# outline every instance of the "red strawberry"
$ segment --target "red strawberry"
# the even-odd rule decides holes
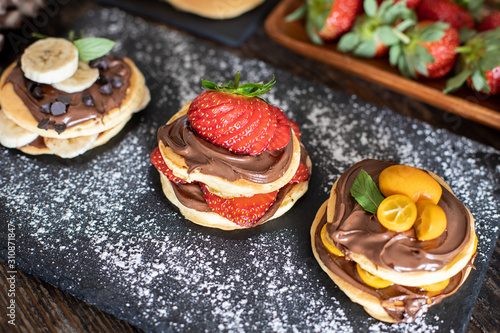
[[[362,0],[335,0],[323,27],[318,32],[319,36],[324,40],[334,40],[350,30],[357,16],[362,8]]]
[[[256,195],[249,197],[223,198],[208,191],[207,187],[203,183],[201,186],[205,200],[210,208],[216,213],[240,226],[247,227],[251,227],[262,217],[275,201],[277,196],[278,191]]]
[[[474,19],[471,13],[456,3],[450,0],[422,0],[422,1],[417,10],[417,14],[419,21],[431,20],[432,21],[440,21],[449,23],[455,29],[459,30],[463,27],[466,27],[470,29],[474,29]]]
[[[306,31],[311,41],[316,44],[322,44],[324,41],[333,40],[339,37],[350,29],[354,23],[356,17],[360,12],[362,8],[362,0],[309,0],[303,2],[303,5],[286,17],[286,21],[292,21],[306,17]]]
[[[490,71],[485,71],[485,77],[488,88],[483,88],[479,90],[481,93],[489,95],[494,95],[500,93],[500,66],[497,67]],[[478,90],[475,86],[473,82],[471,77],[470,76],[467,80],[467,82],[468,86],[475,90]]]
[[[351,30],[342,36],[339,41],[337,47],[340,52],[351,52],[356,56],[370,58],[383,56],[387,54],[390,46],[399,42],[402,32],[415,24],[416,18],[414,12],[407,7],[405,2],[394,3],[386,1],[379,6],[373,0],[365,2],[363,15],[359,16]]]
[[[211,82],[202,80],[202,84],[210,91],[204,92],[195,98],[191,104],[187,113],[191,126],[199,136],[213,144],[226,148],[231,151],[237,153],[255,155],[262,153],[267,147],[276,130],[277,124],[275,113],[267,102],[258,96],[269,91],[275,82],[274,77],[268,84],[256,83],[249,83],[239,86],[239,72],[237,72],[235,82],[229,82],[219,86]]]
[[[447,80],[447,85],[443,92],[447,93],[459,88],[466,82],[471,88],[484,94],[492,95],[500,93],[500,58],[498,55],[500,51],[500,28],[493,30],[489,30],[478,33],[473,30],[461,32],[461,37],[465,40],[462,46],[456,49],[460,56],[461,71],[451,78]]]
[[[301,162],[300,162],[299,166],[294,176],[290,181],[289,183],[299,183],[308,179],[309,179],[309,171],[306,165]]]
[[[477,27],[477,30],[481,32],[484,31],[490,30],[494,30],[499,27],[500,27],[500,11],[495,11],[490,14],[481,20]]]
[[[423,21],[408,31],[408,41],[391,46],[390,55],[390,64],[397,65],[402,75],[406,77],[417,78],[415,77],[436,78],[444,76],[451,70],[456,62],[457,55],[456,50],[460,43],[458,32],[447,23],[441,22]]]
[[[290,128],[289,120],[283,112],[283,111],[276,107],[272,107],[273,111],[274,110],[277,121],[277,128],[275,133],[267,149],[270,151],[284,148],[290,140],[291,135]]]
[[[288,119],[289,124],[293,130],[296,136],[298,141],[300,142],[300,139],[301,133],[298,125],[295,121]]]
[[[173,182],[182,184],[186,184],[187,182],[185,180],[174,175],[171,169],[166,165],[159,149],[159,147],[156,147],[153,151],[150,156],[150,162],[156,167],[158,171],[162,172],[167,178]]]
[[[439,78],[447,74],[452,69],[455,64],[457,55],[455,50],[460,44],[459,34],[455,28],[451,27],[445,30],[445,34],[441,39],[437,41],[423,42],[422,44],[434,58],[434,62],[427,64],[427,74],[421,73],[417,70],[418,74],[424,77],[431,78]]]

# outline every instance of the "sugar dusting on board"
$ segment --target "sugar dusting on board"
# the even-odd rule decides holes
[[[0,214],[16,224],[20,267],[147,331],[181,331],[356,332],[360,331],[387,332],[427,332],[450,328],[450,323],[436,306],[414,324],[389,325],[372,319],[339,290],[319,267],[312,255],[308,233],[315,213],[342,172],[355,162],[365,158],[391,159],[431,170],[442,176],[473,213],[477,223],[480,253],[476,265],[483,273],[498,231],[499,210],[498,203],[499,153],[495,150],[406,118],[358,99],[303,80],[258,61],[238,58],[230,53],[213,48],[186,35],[147,23],[114,8],[91,11],[77,29],[83,28],[88,36],[97,35],[117,40],[116,50],[135,60],[145,75],[152,94],[151,104],[146,110],[134,117],[123,133],[104,147],[70,161],[49,157],[29,157],[12,150],[1,148]],[[149,162],[149,154],[156,144],[156,130],[185,103],[201,92],[200,78],[221,82],[231,80],[238,69],[242,71],[242,82],[268,81],[276,74],[277,83],[267,98],[301,126],[302,140],[310,153],[314,168],[309,192],[287,215],[256,229],[245,232],[222,232],[198,227],[186,221],[163,196],[156,171]],[[445,307],[470,315],[473,305],[464,306],[458,297]]]

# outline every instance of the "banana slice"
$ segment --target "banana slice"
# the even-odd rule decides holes
[[[74,44],[66,39],[58,38],[47,38],[36,41],[26,49],[21,57],[21,67],[26,78],[39,83],[50,84],[63,81],[73,76],[77,70],[79,59],[78,50]]]
[[[38,136],[38,134],[29,131],[19,126],[5,115],[4,111],[0,107],[0,144],[6,147],[11,148],[17,148],[28,144],[35,140]]]
[[[82,154],[86,152],[93,144],[97,140],[98,134],[93,135],[76,137],[76,138],[63,139],[49,138],[45,137],[44,141],[46,145],[54,154],[64,158],[72,158]]]
[[[59,90],[69,93],[73,93],[82,91],[90,87],[99,77],[99,70],[96,68],[91,68],[87,62],[79,61],[77,70],[73,76],[63,81],[52,84],[53,87]]]

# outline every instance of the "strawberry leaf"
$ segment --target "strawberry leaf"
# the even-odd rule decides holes
[[[365,0],[363,4],[364,10],[367,16],[372,17],[374,17],[377,13],[378,5],[376,0]]]
[[[369,174],[365,171],[361,170],[358,174],[350,190],[350,193],[354,198],[363,208],[365,210],[376,215],[379,204],[384,200],[384,196],[381,193],[378,187]]]
[[[398,60],[400,57],[402,53],[402,48],[400,44],[396,44],[392,46],[391,47],[389,51],[389,61],[391,65],[391,66],[395,66],[398,64]]]
[[[421,41],[426,42],[431,42],[440,40],[445,34],[445,30],[449,28],[451,26],[447,23],[446,23],[438,21],[421,29],[420,34],[419,36]]]
[[[490,89],[487,83],[486,78],[484,71],[479,70],[472,72],[471,79],[472,81],[476,90],[479,91],[486,92],[484,93],[489,93]]]
[[[442,92],[446,94],[459,88],[464,84],[468,77],[472,74],[471,70],[467,69],[465,69],[453,77],[447,80],[445,89]]]
[[[357,56],[362,57],[371,58],[375,55],[376,51],[376,46],[374,41],[372,40],[368,40],[360,43],[355,49],[353,53]]]
[[[348,32],[341,37],[337,45],[338,50],[342,52],[349,52],[353,51],[360,41],[360,35],[354,32]]]
[[[399,38],[390,26],[385,25],[380,27],[375,30],[375,37],[381,41],[384,45],[389,46],[393,45],[399,42],[400,40]]]

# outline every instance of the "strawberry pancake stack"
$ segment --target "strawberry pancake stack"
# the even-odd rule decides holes
[[[313,252],[320,265],[336,284],[352,301],[362,305],[371,316],[384,322],[410,322],[427,311],[428,307],[455,293],[465,281],[472,267],[476,255],[477,239],[474,228],[474,219],[467,208],[458,200],[444,180],[431,172],[408,166],[394,164],[390,161],[364,160],[350,167],[334,184],[330,197],[319,209],[311,229],[311,236]]]
[[[80,155],[93,148],[104,144],[122,129],[135,112],[142,110],[150,101],[150,94],[142,74],[130,59],[113,57],[107,54],[115,43],[103,38],[83,38],[75,39],[72,35],[70,40],[59,38],[42,38],[26,48],[19,61],[6,68],[0,79],[0,143],[9,148],[16,148],[28,154],[53,154],[65,158],[71,158]]]
[[[275,82],[273,78],[268,84],[256,83],[239,84],[239,71],[234,81],[219,86],[209,81],[201,81],[207,90],[188,103],[163,126],[158,131],[158,147],[151,153],[151,161],[159,171],[164,193],[186,218],[200,225],[227,230],[253,227],[285,213],[307,191],[311,167],[311,163],[306,150],[300,142],[300,135],[298,125],[287,118],[282,110],[268,103],[259,96],[269,91]]]

